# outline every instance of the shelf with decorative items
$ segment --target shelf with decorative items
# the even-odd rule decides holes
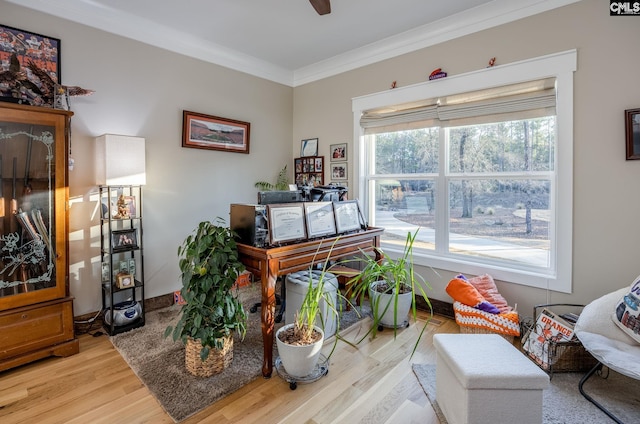
[[[99,200],[101,208],[100,226],[101,254],[101,271],[103,327],[111,335],[118,334],[145,325],[145,315],[143,225],[143,204],[142,188],[146,183],[145,158],[145,139],[140,137],[108,134],[95,138],[96,166],[96,183],[99,188]]]
[[[142,205],[142,186],[99,186],[102,212],[101,221],[101,252],[103,324],[106,331],[111,335],[127,331],[145,325],[144,290],[144,279]]]

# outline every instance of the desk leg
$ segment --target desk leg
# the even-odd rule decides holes
[[[261,321],[264,351],[262,373],[264,378],[270,378],[273,370],[273,353],[274,331],[274,319],[276,302],[275,295],[275,289],[277,274],[277,261],[273,261],[267,260],[266,266],[262,269],[261,274],[262,300],[261,298]]]

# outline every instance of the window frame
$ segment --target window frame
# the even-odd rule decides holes
[[[472,257],[446,254],[437,250],[423,254],[414,254],[414,262],[419,265],[475,275],[487,272],[497,279],[523,285],[568,293],[572,292],[573,145],[573,75],[577,68],[577,53],[576,49],[483,69],[445,78],[358,97],[352,99],[354,138],[354,175],[357,180],[354,189],[355,196],[361,200],[365,215],[370,218],[375,208],[367,186],[368,162],[364,130],[359,124],[363,111],[386,106],[412,102],[551,77],[556,78],[556,92],[557,142],[554,162],[556,191],[551,193],[550,206],[555,218],[551,224],[551,264],[546,272],[519,267],[509,267],[482,261]],[[382,241],[383,250],[393,256],[399,253],[398,247]],[[441,147],[441,161],[445,158]]]

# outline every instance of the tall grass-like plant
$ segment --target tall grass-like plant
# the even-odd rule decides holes
[[[330,273],[329,258],[338,239],[336,239],[333,243],[315,284],[314,285],[313,270],[309,269],[308,287],[297,314],[295,316],[293,324],[293,336],[295,343],[300,345],[309,344],[317,341],[317,335],[314,328],[318,319],[323,323],[331,316],[335,317],[336,327],[336,342],[341,338],[339,334],[340,327],[339,318],[343,310],[343,301],[350,304],[350,300],[343,296],[338,290],[336,294],[337,302],[334,301],[330,291],[325,291],[325,285],[330,277],[326,275]],[[326,317],[323,313],[321,306],[322,300],[327,306]],[[331,354],[336,346],[335,342]],[[355,308],[353,309],[359,314]]]
[[[211,348],[221,349],[223,345],[223,338],[228,337],[235,331],[243,340],[246,333],[247,316],[243,306],[232,288],[238,276],[245,268],[239,259],[234,232],[224,225],[224,220],[218,217],[214,223],[207,221],[201,222],[193,234],[189,235],[178,249],[179,265],[183,287],[180,292],[186,303],[181,310],[181,316],[175,327],[169,326],[165,331],[165,337],[173,334],[173,340],[181,339],[186,344],[188,337],[200,341],[203,347],[200,353],[201,360],[205,361]]]
[[[381,304],[379,296],[372,304],[373,322],[368,332],[363,336],[362,341],[369,335],[375,338],[378,330],[382,328],[381,319],[389,308],[393,308],[393,320],[394,338],[405,317],[398,317],[398,311],[399,295],[411,292],[411,303],[410,314],[415,321],[417,317],[416,295],[421,296],[426,303],[432,317],[433,313],[431,303],[425,289],[430,287],[424,278],[415,272],[413,258],[413,246],[419,230],[412,233],[408,231],[403,252],[397,259],[393,259],[379,248],[378,251],[382,258],[378,261],[372,256],[364,255],[364,259],[359,260],[365,263],[360,275],[351,279],[348,284],[352,284],[352,298],[363,300],[366,295],[372,290],[391,295],[391,301],[385,304]],[[429,322],[428,319],[420,332],[412,353],[412,356]]]
[[[331,308],[335,309],[335,305],[332,305],[332,299],[325,295],[324,289],[325,279],[325,274],[324,269],[319,278],[317,284],[314,285],[314,281],[312,277],[312,271],[309,269],[309,283],[307,291],[294,320],[294,337],[298,340],[300,344],[309,344],[317,341],[317,335],[314,329],[317,318],[323,319],[320,306],[320,302],[324,299]]]

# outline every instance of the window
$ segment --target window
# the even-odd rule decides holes
[[[419,240],[414,247],[415,262],[436,268],[473,274],[489,272],[497,279],[565,292],[571,292],[572,144],[572,123],[573,74],[576,64],[576,52],[573,51],[506,65],[354,99],[353,105],[359,161],[355,167],[359,178],[358,191],[371,225],[385,228],[383,243],[385,250],[401,249],[408,232],[419,228]]]

